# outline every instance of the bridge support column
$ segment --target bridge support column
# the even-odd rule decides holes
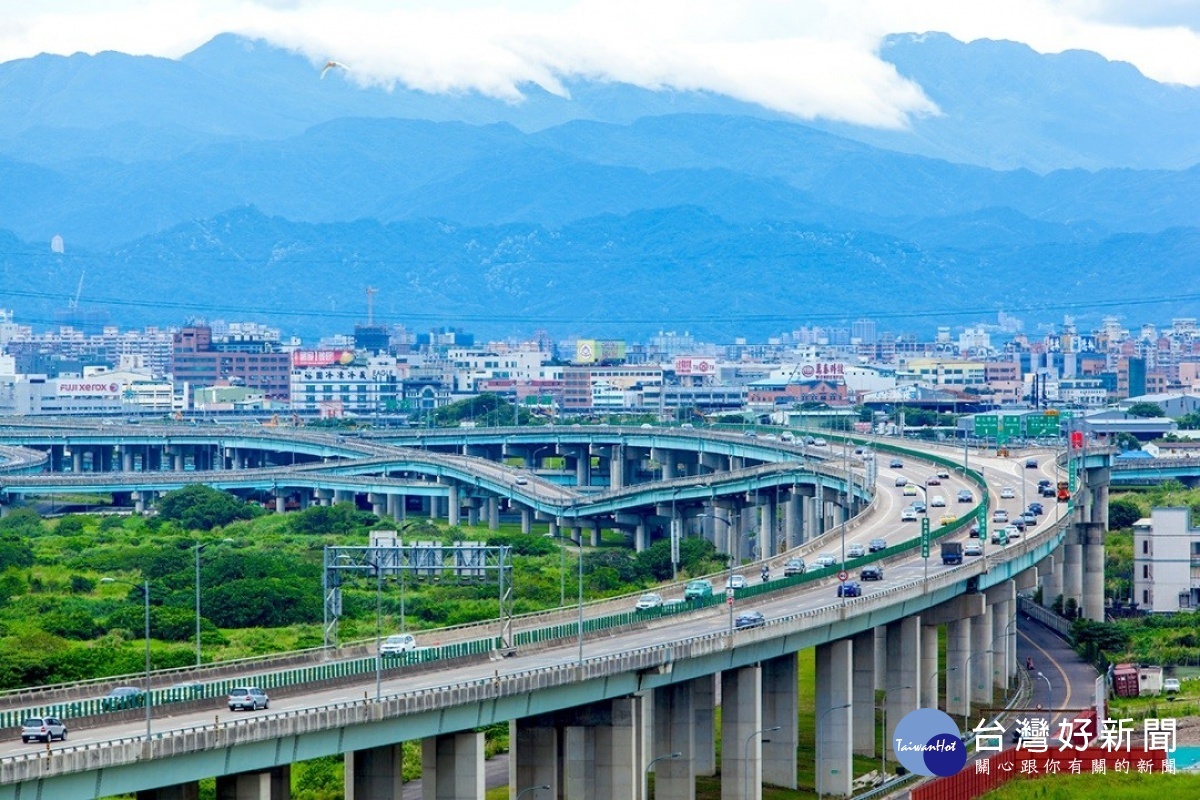
[[[682,752],[684,758],[659,760],[654,766],[656,800],[695,800],[694,760],[691,756],[695,751],[695,718],[693,700],[694,681],[668,685],[653,690],[653,749],[662,753]]]
[[[1076,541],[1076,532],[1073,528],[1068,530],[1067,539],[1062,546],[1063,560],[1063,585],[1062,592],[1065,606],[1068,600],[1074,600],[1077,608],[1082,605],[1083,562],[1083,546]]]
[[[779,550],[776,533],[776,506],[773,498],[766,498],[764,502],[760,504],[759,538],[759,557],[764,559],[773,556]]]
[[[853,778],[852,743],[852,705],[852,675],[853,647],[850,638],[816,646],[816,774],[816,787],[819,794],[850,796]]]
[[[854,754],[875,757],[875,698],[876,636],[875,629],[870,629],[852,637],[853,649],[853,680],[852,693],[853,697],[852,726],[854,736],[853,749]]]
[[[599,547],[601,544],[602,527],[599,519],[593,519],[591,522],[590,545],[594,547]]]
[[[784,505],[784,526],[785,548],[790,549],[803,542],[803,532],[802,528],[803,518],[801,499],[795,492],[789,492]]]
[[[199,800],[199,786],[197,781],[190,782],[147,790],[141,790],[136,793],[136,800]]]
[[[524,534],[532,534],[533,510],[527,507],[521,507],[520,511],[521,525],[521,532]]]
[[[795,653],[762,661],[762,677],[763,689],[762,706],[763,728],[781,728],[764,735],[769,742],[764,740],[762,748],[762,781],[768,784],[796,790],[798,730],[798,661]],[[762,796],[752,790],[751,797]]]
[[[946,638],[947,642],[946,655],[946,683],[945,710],[949,715],[969,716],[970,708],[970,690],[969,661],[971,654],[971,638],[973,618],[969,617],[948,622],[946,626]]]
[[[372,514],[381,519],[385,516],[386,508],[386,497],[379,493],[368,493],[368,500],[371,506]]]
[[[923,624],[921,628],[921,666],[920,703],[921,707],[938,708],[939,686],[939,652],[938,645],[939,641],[938,628],[937,624]]]
[[[661,480],[665,481],[673,479],[677,476],[676,458],[677,452],[671,449],[658,451],[660,466],[661,464]]]
[[[596,778],[593,791],[585,797],[600,800],[637,800],[642,797],[641,789],[643,778],[638,740],[641,698],[627,697],[611,701],[611,725],[596,728],[595,753],[595,764]]]
[[[609,476],[610,490],[615,490],[624,488],[625,484],[625,447],[622,445],[614,445],[611,449],[609,468]]]
[[[992,652],[993,620],[989,615],[985,614],[973,619],[971,631],[971,647],[970,676],[971,700],[975,705],[990,706],[993,702],[993,659]]]
[[[136,514],[144,514],[147,508],[145,499],[146,493],[144,492],[138,491],[132,493],[132,498],[134,502],[134,506]]]
[[[488,519],[488,529],[494,531],[499,529],[500,515],[500,503],[498,497],[489,497],[486,501],[486,507]]]
[[[1042,607],[1051,608],[1055,599],[1061,592],[1060,584],[1061,578],[1061,557],[1057,555],[1059,551],[1049,555],[1038,564],[1038,570],[1041,583],[1042,595]]]
[[[715,737],[715,723],[716,675],[706,675],[691,680],[694,721],[692,760],[694,775],[712,776],[716,774]]]
[[[1015,617],[1015,581],[1008,580],[987,589],[986,596],[991,610],[994,683],[998,688],[1002,688],[1007,696],[1010,680],[1016,672],[1015,651],[1016,626]]]
[[[635,552],[641,552],[647,549],[649,545],[649,532],[645,518],[639,518],[635,528],[634,538]]]
[[[512,796],[522,790],[532,786],[551,786],[550,791],[544,794],[543,798],[559,798],[559,743],[557,729],[553,727],[535,726],[527,720],[512,720],[509,725],[510,741],[509,791]]]
[[[887,679],[885,683],[886,696],[885,700],[887,720],[887,742],[893,742],[896,725],[903,716],[919,707],[921,652],[920,616],[909,616],[887,625]]]
[[[758,665],[723,671],[721,676],[722,730],[721,780],[721,800],[746,800],[747,785],[751,787],[751,797],[759,797],[761,790],[761,743],[758,736],[751,739],[752,734],[762,729],[761,701],[762,671]],[[747,752],[745,744],[748,740],[752,740]]]
[[[1104,585],[1105,555],[1104,548],[1105,532],[1103,523],[1094,522],[1086,525],[1080,533],[1082,541],[1082,562],[1081,599],[1080,608],[1084,618],[1093,621],[1104,622]]]
[[[467,522],[469,526],[476,527],[479,525],[480,517],[479,508],[476,499],[472,498],[467,508]]]
[[[72,462],[72,472],[77,475],[83,471],[83,451],[76,447],[72,452],[71,456]],[[176,469],[182,471],[182,465]]]
[[[453,527],[459,525],[460,507],[461,502],[457,483],[452,481],[447,484],[448,496],[448,525]]]
[[[805,539],[809,540],[821,535],[824,531],[823,500],[819,495],[808,498],[809,509],[805,515],[806,531]]]
[[[290,796],[291,770],[290,765],[282,765],[260,772],[252,772],[221,776],[216,779],[216,800],[288,800]]]
[[[483,800],[485,792],[484,757],[484,736],[482,732],[461,732],[422,739],[422,800]]]
[[[276,493],[274,498],[275,506],[275,512],[281,514],[286,513],[286,496],[282,493]]]
[[[401,521],[404,517],[405,500],[404,495],[396,494],[386,494],[386,513],[393,521]]]
[[[347,752],[345,759],[345,800],[401,800],[402,788],[402,747],[400,743]]]
[[[134,453],[132,447],[123,446],[120,449],[122,468],[122,472],[132,472],[134,469]]]

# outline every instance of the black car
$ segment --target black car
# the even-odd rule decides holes
[[[861,585],[854,581],[847,581],[839,584],[837,591],[837,597],[859,597],[862,593]]]
[[[903,462],[899,459],[892,459],[889,463],[889,467],[893,469],[898,469],[903,467]]]
[[[1048,479],[1040,479],[1037,484],[1039,490],[1051,486],[1052,482]]]
[[[1036,515],[1040,515],[1044,513],[1044,508],[1041,502],[1033,502],[1029,504],[1028,509],[1031,512]]]
[[[864,581],[877,581],[883,579],[883,569],[881,566],[873,565],[864,566],[860,573],[860,579]]]
[[[1035,458],[1030,458],[1025,461],[1025,468],[1030,469],[1036,469],[1038,466],[1038,462]]]
[[[881,551],[887,548],[887,544],[885,540],[881,538],[876,538],[869,541],[868,551],[873,553],[876,552]]]
[[[1039,493],[1044,497],[1055,497],[1056,491],[1053,486],[1046,486],[1039,489]]]
[[[765,624],[765,617],[760,611],[748,611],[740,614],[735,618],[735,628],[741,629],[761,627]]]

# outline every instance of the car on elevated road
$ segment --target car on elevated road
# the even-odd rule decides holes
[[[963,489],[958,491],[957,496],[957,501],[961,503],[968,503],[973,501],[973,493],[969,490]]]
[[[884,574],[883,567],[878,565],[869,565],[862,568],[860,572],[860,580],[865,581],[869,580],[874,581],[883,580]]]
[[[22,723],[21,738],[24,743],[35,741],[51,742],[55,740],[65,741],[68,733],[66,725],[58,717],[43,716],[45,717],[26,717]]]
[[[848,546],[846,553],[848,558],[856,558],[863,557],[866,553],[865,546],[859,543],[855,543]]]
[[[875,538],[870,540],[868,547],[869,552],[873,553],[884,550],[888,546],[885,539],[881,538]]]
[[[737,615],[734,623],[736,629],[745,629],[761,627],[765,624],[765,617],[760,611],[748,611]]]
[[[853,581],[846,581],[838,584],[837,593],[837,597],[858,597],[862,595],[862,589],[860,583]]]
[[[701,600],[713,596],[713,586],[711,582],[707,580],[699,579],[688,582],[685,587],[684,594],[684,600]]]
[[[662,607],[664,603],[662,596],[656,593],[645,593],[639,597],[635,605],[635,610],[649,610]]]
[[[791,558],[785,563],[783,573],[785,577],[791,577],[804,574],[806,567],[805,562],[803,558]]]
[[[269,710],[269,698],[265,691],[255,686],[240,686],[231,689],[228,698],[228,706],[231,711],[242,710],[253,711],[260,708]]]

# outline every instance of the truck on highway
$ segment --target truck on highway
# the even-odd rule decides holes
[[[941,545],[941,553],[943,565],[963,564],[963,546],[961,542],[954,541],[952,542],[943,542]]]

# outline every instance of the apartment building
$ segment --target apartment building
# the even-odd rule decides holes
[[[1190,523],[1191,510],[1185,507],[1152,508],[1151,517],[1139,520],[1133,527],[1134,547],[1133,599],[1145,611],[1164,613],[1194,610],[1200,606],[1200,529],[1192,527]]]

